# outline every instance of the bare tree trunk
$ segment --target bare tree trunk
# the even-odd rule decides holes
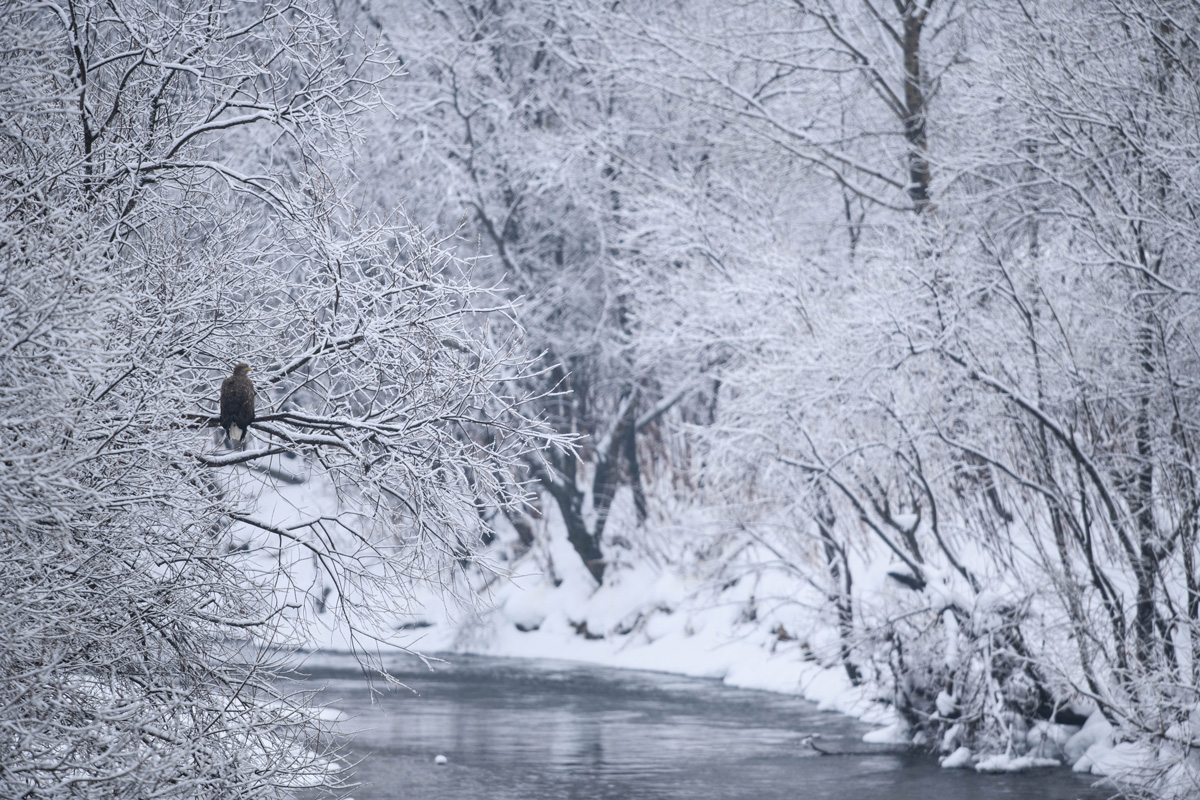
[[[853,617],[852,576],[844,548],[838,543],[833,534],[833,529],[836,519],[832,506],[826,500],[822,509],[814,516],[822,541],[827,565],[835,588],[829,597],[836,609],[839,635],[839,654],[846,673],[853,685],[858,686],[862,680],[861,670],[852,658]]]
[[[904,88],[904,134],[909,146],[907,157],[909,177],[908,191],[915,212],[922,216],[931,206],[930,184],[931,176],[926,129],[927,107],[921,58],[921,35],[933,0],[920,4],[915,0],[905,0],[903,19],[903,61],[905,73]]]

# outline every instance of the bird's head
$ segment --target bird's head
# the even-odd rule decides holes
[[[236,376],[245,376],[252,368],[247,362],[240,362],[234,367],[233,374]]]

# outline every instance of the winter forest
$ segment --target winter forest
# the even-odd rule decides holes
[[[282,680],[295,650],[348,649],[369,669],[389,645],[424,651],[617,653],[715,652],[736,640],[745,683],[782,668],[796,691],[889,725],[889,735],[964,766],[1053,761],[1104,777],[1129,796],[1194,797],[1200,789],[1200,143],[1200,6],[1173,0],[4,0],[0,12],[0,796],[19,798],[259,798],[338,784],[322,711]],[[251,365],[257,408],[244,448],[222,441],[217,393],[241,361]]]

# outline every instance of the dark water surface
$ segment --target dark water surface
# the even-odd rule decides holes
[[[344,727],[357,731],[350,742],[352,756],[357,758],[355,800],[553,800],[604,798],[639,800],[743,800],[996,800],[1018,798],[1057,800],[1107,798],[1111,793],[1064,769],[1000,776],[940,768],[931,756],[889,754],[818,755],[802,741],[816,732],[827,747],[857,749],[866,726],[794,697],[729,688],[716,681],[556,662],[457,656],[431,673],[415,660],[391,663],[391,672],[416,692],[384,687],[374,703],[361,673],[333,662],[306,668],[314,683],[325,686],[324,699],[350,716]],[[446,755],[448,765],[435,766],[437,754]]]

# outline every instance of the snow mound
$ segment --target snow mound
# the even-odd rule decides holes
[[[1064,755],[1067,761],[1077,764],[1087,751],[1095,745],[1104,742],[1111,746],[1113,733],[1113,726],[1104,716],[1098,708],[1090,714],[1082,729],[1070,737],[1063,746]]]
[[[998,754],[983,758],[976,764],[975,769],[982,773],[1010,773],[1027,771],[1032,769],[1062,766],[1062,762],[1057,759],[1028,756],[1015,757],[1003,754]]]
[[[911,734],[906,723],[898,720],[892,724],[866,733],[863,737],[863,742],[875,744],[911,744]]]
[[[960,746],[952,753],[939,759],[940,766],[945,769],[970,768],[975,762],[974,754],[970,747]]]
[[[1129,777],[1154,763],[1154,751],[1148,744],[1125,742],[1114,745],[1107,741],[1101,741],[1090,747],[1083,757],[1072,768],[1077,772],[1089,772],[1097,776]],[[1081,768],[1085,763],[1088,769]]]

